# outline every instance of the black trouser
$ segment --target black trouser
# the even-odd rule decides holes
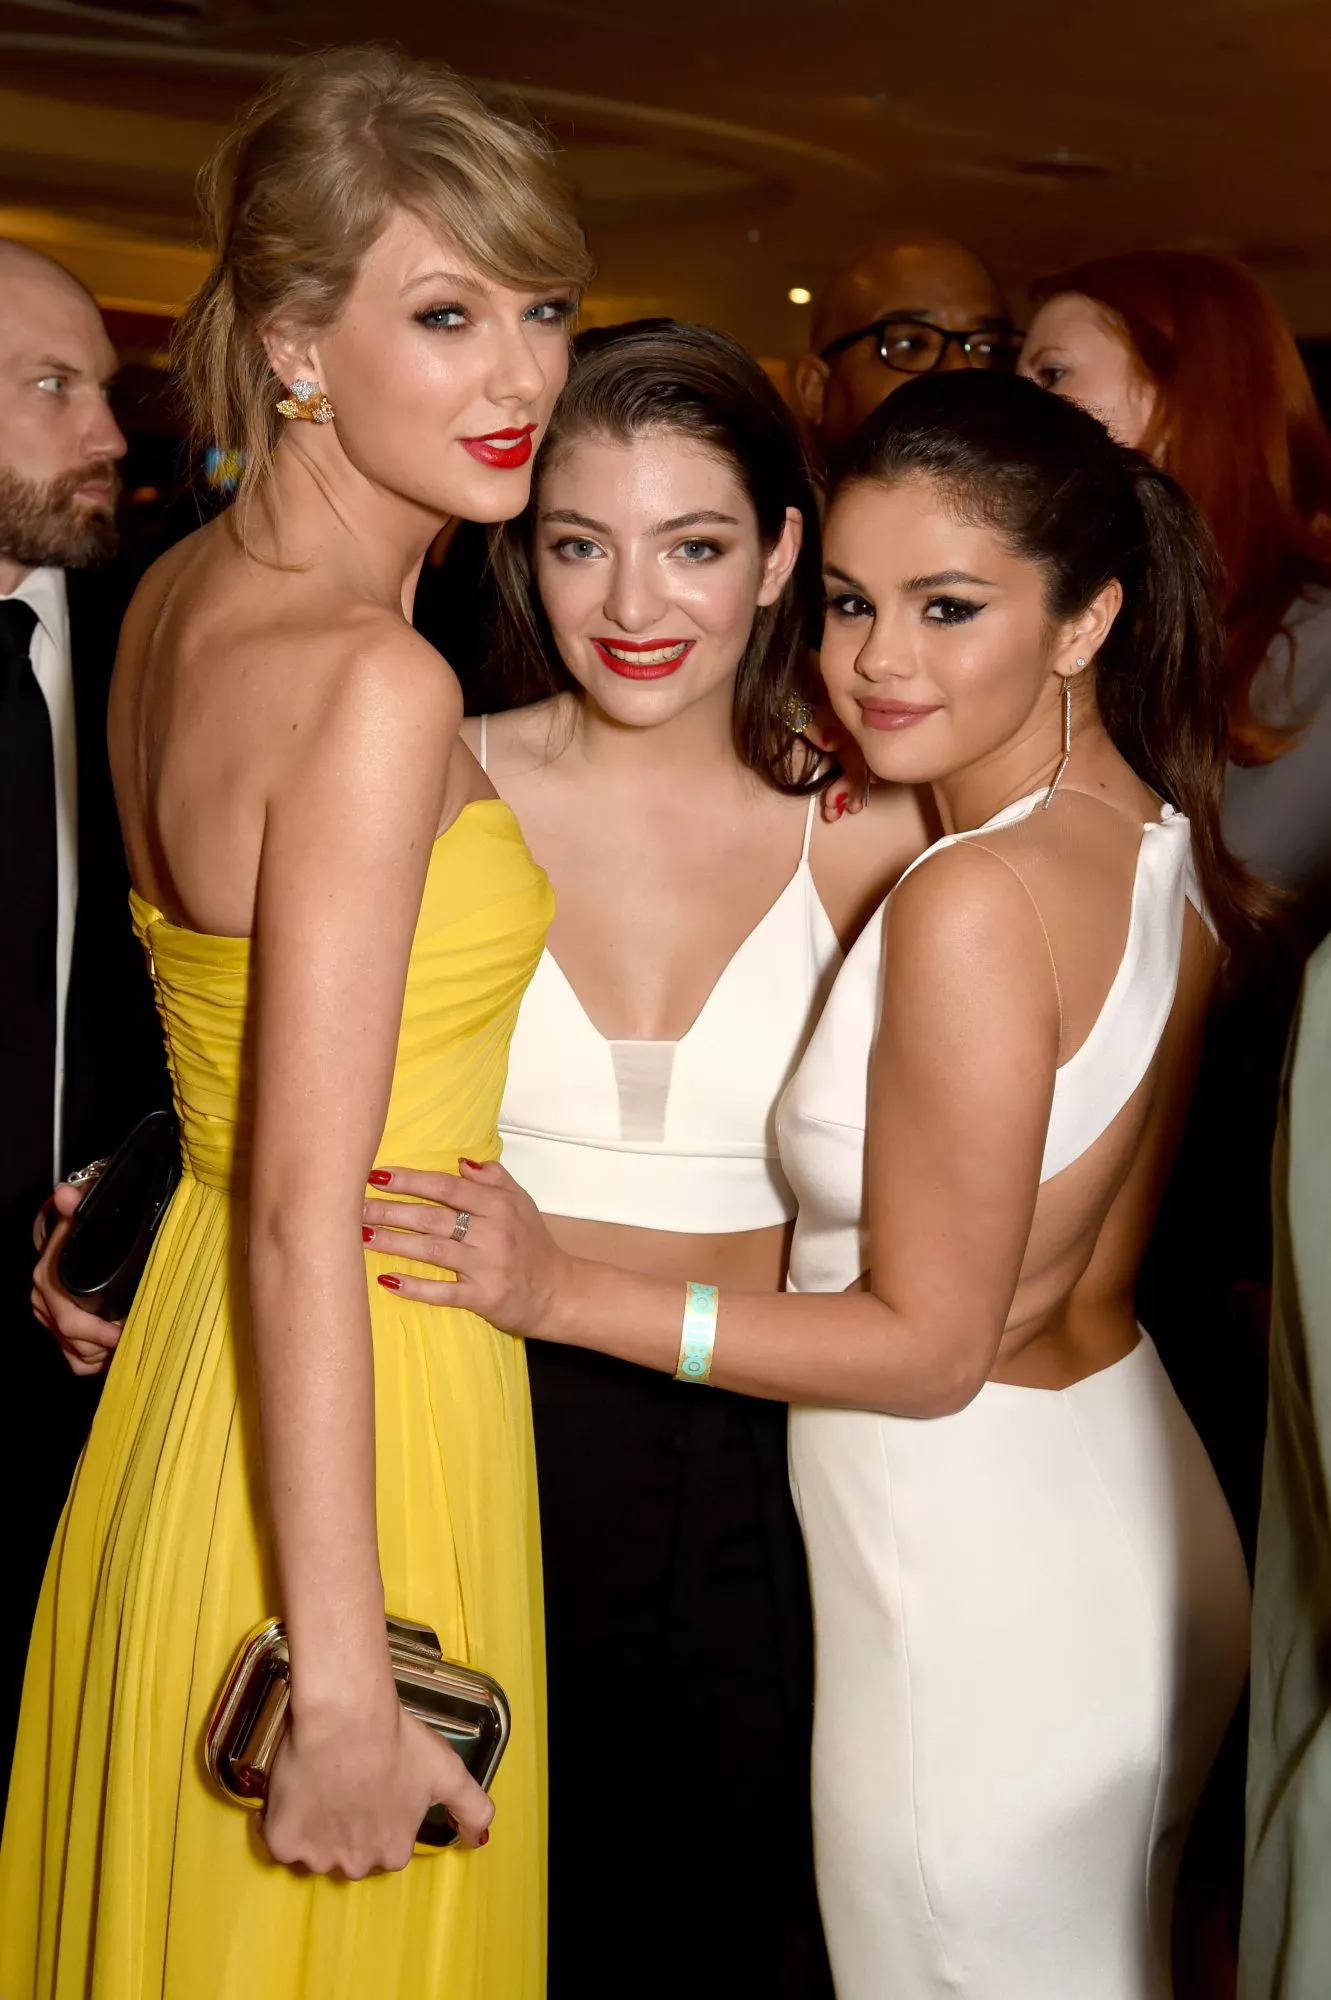
[[[811,1645],[806,1570],[786,1477],[786,1407],[690,1385],[601,1356],[533,1343],[529,1348],[542,1514],[550,1704],[550,2000],[763,1995],[765,2000],[807,2000],[830,1993],[813,1888],[810,1818]]]

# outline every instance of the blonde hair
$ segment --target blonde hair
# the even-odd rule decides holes
[[[281,319],[316,333],[337,320],[361,261],[398,207],[437,227],[485,276],[515,289],[588,284],[593,268],[568,192],[555,171],[552,145],[542,132],[489,108],[470,85],[443,64],[417,61],[382,47],[335,50],[296,60],[254,101],[201,176],[200,195],[215,241],[216,262],[178,326],[176,352],[197,441],[242,453],[237,499],[254,497],[269,475],[282,422],[275,409],[281,391],[264,350],[263,334]]]

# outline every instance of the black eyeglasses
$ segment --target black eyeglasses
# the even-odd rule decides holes
[[[986,370],[1007,370],[1015,367],[1023,336],[1013,325],[952,331],[923,318],[902,316],[883,319],[837,338],[821,351],[825,361],[866,339],[874,339],[880,360],[891,370],[905,374],[926,374],[940,368],[950,345],[956,343],[968,367]]]

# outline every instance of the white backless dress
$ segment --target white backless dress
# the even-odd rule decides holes
[[[839,2000],[1169,2000],[1171,1908],[1183,1835],[1245,1678],[1250,1597],[1234,1524],[1206,1455],[1146,1335],[1123,1360],[1061,1392],[988,1383],[962,1412],[930,1421],[815,1408],[791,1412],[790,1473],[810,1563],[817,1653],[813,1786],[818,1889]],[[862,1209],[867,1077],[879,1003],[884,924],[873,921],[850,953],[780,1111],[781,1160],[799,1200],[790,1289],[843,1291],[868,1265]],[[1143,830],[1124,957],[1091,1035],[1058,1073],[1041,1177],[1049,1181],[1103,1134],[1145,1076],[1173,1006],[1187,897],[1198,903],[1187,821],[1168,807]],[[1014,823],[1038,802],[1011,805],[977,833]]]

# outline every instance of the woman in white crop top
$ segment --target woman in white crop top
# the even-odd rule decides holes
[[[551,878],[557,906],[548,946],[520,1008],[500,1122],[504,1158],[567,1251],[674,1280],[698,1271],[724,1286],[779,1292],[796,1205],[776,1151],[775,1111],[847,945],[926,836],[912,792],[881,787],[869,810],[827,825],[801,783],[815,764],[781,712],[798,686],[802,641],[819,596],[816,511],[794,426],[760,369],[728,338],[704,329],[651,323],[584,338],[541,457],[533,516],[497,553],[526,630],[515,641],[554,698],[471,725],[473,746]],[[809,1613],[802,1547],[789,1496],[782,1406],[733,1394],[704,1400],[655,1372],[569,1348],[529,1350],[546,1578],[551,1777],[551,2000],[752,1994],[802,2000],[827,1991],[813,1882],[807,1777],[812,1704]],[[725,1884],[694,1920],[684,1900],[663,1924],[672,1877],[709,1848]],[[591,1845],[578,1822],[591,1751],[607,1805]],[[723,1774],[723,1796],[701,1817],[697,1776]]]
[[[1173,1888],[1180,1842],[1245,1674],[1247,1586],[1236,1534],[1208,1461],[1133,1314],[1133,1281],[1187,1100],[1219,949],[1241,947],[1266,915],[1266,898],[1223,849],[1217,829],[1224,742],[1219,639],[1205,534],[1180,489],[1079,410],[1011,377],[955,373],[907,385],[867,422],[828,512],[823,671],[833,703],[880,778],[930,784],[947,830],[849,954],[780,1113],[781,1159],[800,1203],[787,1297],[722,1292],[710,1381],[794,1402],[790,1461],[810,1563],[817,1650],[814,1810],[819,1892],[839,2000],[1169,2000]],[[498,1165],[420,1190],[472,1218],[455,1260],[461,1294],[506,1327],[671,1371],[680,1352],[681,1288],[567,1255]],[[701,1786],[706,1813],[724,1817],[724,1780]]]

